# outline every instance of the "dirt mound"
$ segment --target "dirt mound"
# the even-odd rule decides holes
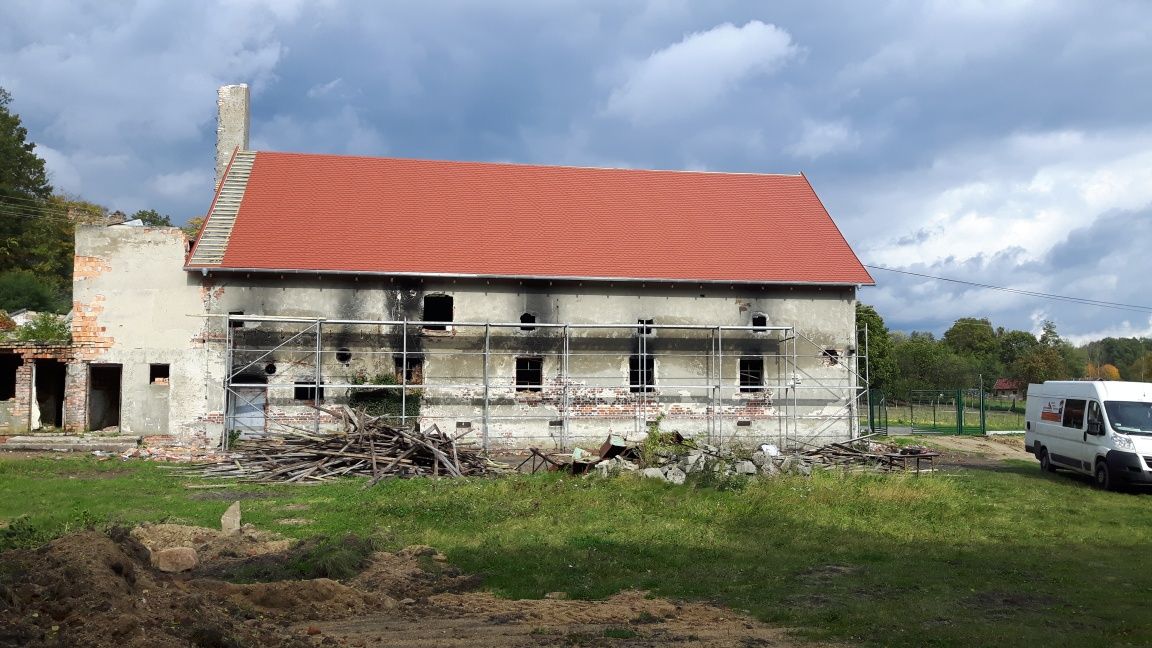
[[[364,593],[333,580],[322,578],[303,581],[283,581],[271,583],[236,584],[205,579],[193,581],[191,585],[200,591],[226,599],[240,607],[256,610],[265,614],[283,614],[298,618],[341,618],[350,614],[361,612],[370,607],[392,607],[395,603],[388,597],[367,597]]]
[[[90,531],[61,538],[39,549],[0,553],[0,648],[20,646],[85,646],[117,648],[172,647],[229,648],[243,646],[458,646],[462,648],[562,645],[617,646],[786,646],[811,645],[793,640],[786,632],[721,607],[653,598],[641,592],[625,592],[604,601],[577,601],[558,595],[541,600],[509,600],[473,590],[480,580],[460,572],[432,547],[412,546],[394,553],[371,552],[367,540],[348,537],[314,543],[302,542],[272,553],[284,540],[254,531],[224,537],[213,530],[175,525],[151,525],[134,530]],[[336,556],[342,564],[356,564],[358,572],[343,583],[327,578],[247,583],[226,582],[230,569],[250,569],[253,564],[279,560],[282,568],[305,558],[320,563]],[[181,546],[203,550],[208,559],[190,573],[166,575],[150,567],[149,550]]]
[[[353,585],[365,591],[382,593],[397,599],[421,599],[437,593],[466,591],[479,587],[483,580],[478,576],[461,574],[460,570],[448,564],[444,555],[429,546],[413,545],[395,553],[379,552],[373,554],[367,567],[351,581]]]
[[[179,646],[302,645],[297,632],[269,624],[244,622],[256,616],[241,608],[192,590],[180,581],[152,571],[147,562],[147,550],[127,533],[114,534],[117,540],[101,532],[91,531],[61,538],[35,551],[25,550],[6,552],[0,559],[0,646],[75,646],[112,647]]]
[[[188,547],[196,549],[201,562],[207,564],[220,560],[239,559],[282,553],[291,547],[292,542],[276,534],[262,531],[246,524],[238,533],[225,534],[209,528],[172,524],[145,524],[132,529],[131,536],[152,551],[176,547]]]

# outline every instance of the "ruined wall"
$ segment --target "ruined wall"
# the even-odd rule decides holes
[[[206,355],[203,294],[200,277],[182,270],[187,247],[186,236],[176,227],[77,227],[72,334],[77,362],[69,366],[69,408],[74,411],[71,423],[78,429],[88,429],[96,423],[90,419],[94,412],[106,412],[115,405],[120,413],[120,431],[127,434],[192,436],[203,433],[208,413],[205,397]],[[93,404],[92,399],[110,395],[117,364],[120,368],[119,403]],[[161,377],[166,364],[168,377]]]
[[[785,339],[783,333],[728,332],[720,345],[722,358],[713,356],[713,332],[658,329],[640,339],[636,329],[572,329],[567,377],[562,374],[562,331],[555,329],[490,329],[488,437],[493,446],[561,445],[601,438],[608,432],[630,434],[663,415],[662,427],[712,439],[776,440],[783,434],[836,439],[848,436],[847,402],[855,384],[848,367],[854,348],[854,290],[850,287],[779,287],[581,282],[351,278],[219,274],[213,276],[208,309],[213,313],[374,320],[422,320],[424,295],[451,295],[454,322],[519,322],[522,313],[534,314],[538,323],[633,323],[648,318],[659,325],[684,324],[747,326],[758,313],[767,317],[767,326],[794,326],[802,336]],[[343,386],[359,377],[396,372],[396,355],[403,349],[423,360],[422,417],[445,428],[470,426],[482,435],[484,392],[483,328],[456,325],[445,331],[426,331],[412,325],[405,340],[398,327],[326,325],[320,354],[326,402],[343,402],[349,393]],[[267,419],[306,427],[314,411],[299,400],[298,382],[312,382],[317,358],[315,334],[304,325],[262,322],[232,330],[238,349],[233,368],[267,384]],[[654,357],[655,387],[651,393],[629,390],[629,359],[642,345]],[[541,391],[516,391],[516,357],[541,357],[543,382]],[[745,393],[739,390],[740,357],[763,357],[765,391]],[[723,383],[722,416],[716,416],[714,383]],[[799,418],[782,421],[783,401]],[[210,402],[223,401],[223,392],[209,395]],[[224,381],[222,372],[209,391]],[[292,343],[273,349],[294,335]],[[835,362],[824,351],[835,350]]]
[[[23,434],[35,430],[76,429],[76,412],[68,399],[64,384],[40,381],[38,390],[37,372],[38,362],[42,368],[47,363],[57,366],[75,362],[71,348],[67,346],[29,343],[10,343],[0,346],[0,370],[12,373],[12,388],[10,397],[0,399],[0,436]],[[60,420],[56,421],[50,412],[41,412],[42,403],[46,408],[61,408]]]

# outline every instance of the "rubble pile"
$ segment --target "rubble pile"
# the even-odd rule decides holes
[[[231,478],[257,482],[319,482],[350,475],[369,476],[371,486],[388,477],[442,476],[447,477],[480,476],[500,472],[505,468],[492,461],[481,451],[458,444],[459,436],[446,435],[434,425],[422,431],[402,429],[385,424],[382,417],[371,417],[360,411],[351,411],[344,417],[345,430],[338,434],[315,434],[292,430],[283,431],[256,439],[240,441],[234,445],[232,454],[216,462],[200,466],[197,470],[202,476]]]
[[[535,448],[522,465],[530,463],[532,472],[543,469],[609,477],[633,473],[645,478],[659,479],[675,484],[683,484],[690,475],[709,473],[719,476],[762,476],[793,475],[810,476],[814,470],[837,470],[883,472],[906,469],[903,463],[892,458],[918,455],[931,456],[927,448],[914,447],[899,449],[862,438],[849,443],[832,443],[808,450],[783,451],[773,444],[762,444],[757,449],[723,448],[693,441],[672,433],[661,436],[657,443],[627,442],[613,435],[601,446],[598,456],[577,447],[571,455],[547,455]]]

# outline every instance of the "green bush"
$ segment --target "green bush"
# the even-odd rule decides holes
[[[15,340],[25,342],[52,343],[69,343],[71,339],[70,327],[63,317],[50,313],[40,313],[27,323],[17,328],[14,335]]]

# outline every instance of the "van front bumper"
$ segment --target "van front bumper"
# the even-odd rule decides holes
[[[1152,484],[1152,471],[1144,470],[1140,457],[1137,453],[1114,450],[1108,450],[1106,460],[1113,478],[1125,483],[1134,484]]]

